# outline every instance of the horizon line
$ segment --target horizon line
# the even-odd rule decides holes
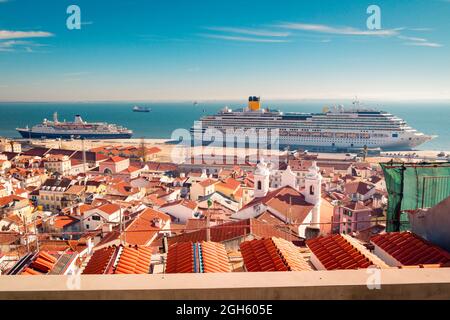
[[[203,98],[197,99],[181,98],[179,99],[116,99],[112,100],[108,99],[97,99],[75,100],[18,100],[12,99],[0,100],[0,103],[80,103],[119,102],[135,103],[150,102],[214,102],[247,101],[247,98]],[[442,98],[397,98],[387,97],[386,99],[378,98],[371,98],[361,99],[357,98],[356,100],[363,102],[365,101],[396,102],[424,102],[428,101],[437,102],[450,102],[450,97]],[[261,99],[262,102],[267,101],[290,101],[294,102],[299,101],[323,101],[334,100],[339,101],[346,100],[353,101],[356,97],[324,97],[326,98],[314,97],[302,98],[273,98]]]

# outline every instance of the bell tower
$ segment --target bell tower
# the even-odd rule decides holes
[[[269,191],[270,181],[270,169],[268,164],[264,162],[264,159],[261,159],[259,163],[258,162],[257,167],[254,173],[254,196],[257,197],[264,197],[267,193]]]
[[[315,228],[319,228],[320,218],[320,211],[321,193],[322,177],[320,173],[319,168],[314,160],[305,177],[305,188],[304,192],[305,200],[309,203],[313,204],[314,206],[312,215],[311,226]]]

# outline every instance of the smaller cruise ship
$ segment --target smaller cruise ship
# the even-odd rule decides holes
[[[89,139],[127,139],[132,137],[133,131],[119,125],[102,122],[89,123],[83,120],[80,115],[76,115],[73,122],[59,122],[56,111],[53,116],[53,121],[51,121],[44,119],[42,123],[35,125],[31,128],[27,127],[23,128],[16,128],[23,138],[45,138],[78,139],[82,138]]]

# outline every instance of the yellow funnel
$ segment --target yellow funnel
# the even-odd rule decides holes
[[[260,109],[260,98],[255,96],[250,96],[248,102],[248,108],[252,111],[256,111]]]

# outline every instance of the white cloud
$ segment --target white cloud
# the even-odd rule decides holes
[[[403,44],[405,45],[414,46],[432,47],[442,47],[443,45],[438,43],[428,42],[407,42]]]
[[[288,32],[275,31],[262,29],[237,28],[233,27],[207,27],[206,29],[213,31],[225,32],[242,34],[249,35],[257,36],[274,37],[286,37],[290,35],[290,33]]]
[[[249,42],[271,43],[278,43],[289,42],[288,40],[280,39],[257,38],[253,37],[249,37],[233,36],[226,35],[206,34],[200,34],[200,36],[207,38],[219,39],[232,41]]]
[[[399,35],[401,36],[398,36],[399,39],[412,41],[417,42],[425,42],[428,40],[424,38],[415,37],[403,36]]]
[[[24,45],[32,43],[28,41],[13,40],[9,40],[7,41],[0,42],[0,48],[11,48],[17,45]]]
[[[335,27],[326,25],[316,24],[294,23],[289,22],[280,24],[279,27],[292,30],[310,31],[311,32],[330,34],[345,35],[368,36],[394,36],[399,34],[399,29],[392,29],[370,30],[363,30],[357,29],[350,27]]]
[[[399,35],[397,38],[408,41],[403,43],[405,45],[415,46],[430,47],[442,47],[443,45],[438,43],[432,42],[431,43],[428,39],[419,37],[414,37]]]
[[[20,52],[20,51],[29,53],[36,52],[33,48],[41,47],[45,47],[48,45],[32,42],[34,41],[22,40],[8,40],[4,41],[0,41],[0,52]]]
[[[51,33],[42,31],[16,31],[4,30],[0,30],[0,40],[14,39],[31,38],[35,38],[50,37],[55,36]]]

